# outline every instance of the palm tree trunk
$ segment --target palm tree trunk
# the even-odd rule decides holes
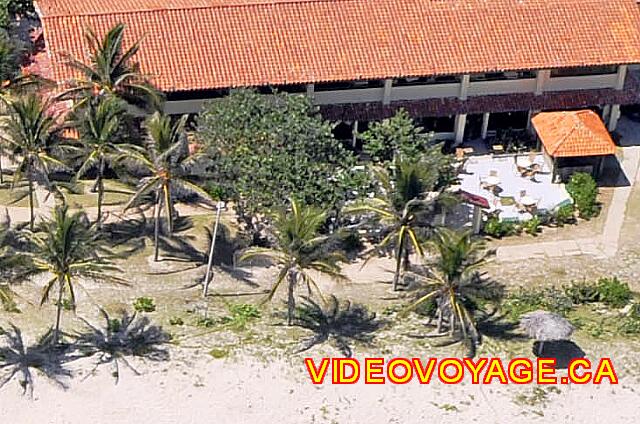
[[[57,304],[56,320],[52,342],[53,346],[58,344],[60,328],[62,308],[62,299],[64,291],[64,281],[62,277],[59,277],[58,281],[59,287],[59,291],[58,295]]]
[[[403,236],[399,241],[396,252],[396,266],[393,283],[393,290],[397,292],[400,276],[401,266],[403,254],[404,253],[405,237]]]
[[[160,222],[160,218],[162,202],[161,187],[157,191],[157,199],[155,207],[154,232],[154,261],[158,262],[159,250],[159,240]]]
[[[32,177],[31,170],[27,170],[28,176],[28,185],[29,197],[30,219],[30,230],[33,231],[34,229],[34,204],[33,181]]]
[[[441,309],[438,306],[437,315],[437,333],[439,334],[443,333],[442,332],[443,314]]]
[[[3,170],[2,165],[2,161],[3,155],[2,157],[2,152],[0,149],[0,184],[2,184],[4,183]]]
[[[104,193],[103,175],[104,167],[104,158],[100,158],[100,163],[98,167],[97,182],[96,180],[98,193],[97,210],[97,216],[96,220],[97,228],[101,229],[102,205]]]
[[[291,270],[288,276],[289,282],[288,287],[288,291],[287,308],[288,306],[287,322],[290,327],[293,323],[293,317],[295,306],[295,299],[294,294],[295,286],[297,282],[297,278],[298,272],[295,270]]]

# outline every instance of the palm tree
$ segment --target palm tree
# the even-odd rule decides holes
[[[123,280],[113,276],[112,272],[120,270],[111,261],[113,254],[105,248],[105,242],[93,228],[84,212],[69,213],[67,205],[61,205],[56,208],[51,218],[40,222],[35,232],[31,234],[30,240],[33,244],[33,259],[34,266],[33,273],[47,273],[52,277],[45,285],[41,299],[41,306],[50,298],[50,292],[56,287],[58,291],[56,304],[57,310],[53,338],[53,344],[57,343],[59,336],[64,294],[68,292],[71,308],[75,310],[76,303],[75,288],[78,276],[95,280],[123,284]]]
[[[439,176],[438,172],[420,161],[415,161],[403,159],[398,156],[395,161],[394,169],[390,171],[384,168],[374,168],[375,179],[380,187],[379,196],[365,199],[345,208],[345,214],[372,214],[384,227],[385,236],[378,244],[378,249],[385,249],[391,245],[395,245],[394,253],[396,264],[393,282],[393,289],[397,290],[402,271],[407,269],[409,265],[409,257],[412,249],[422,257],[423,251],[419,238],[418,229],[423,226],[429,226],[430,222],[425,218],[434,213],[436,203],[445,203],[452,198],[443,194],[445,186],[439,187]]]
[[[28,190],[30,213],[30,229],[33,230],[34,224],[34,184],[38,177],[49,187],[48,174],[52,166],[65,167],[63,163],[53,158],[52,153],[55,148],[54,134],[57,130],[56,119],[50,112],[51,102],[40,98],[32,93],[9,102],[11,116],[5,124],[5,135],[1,137],[10,147],[15,159],[19,161],[13,180],[13,188],[26,177],[28,184]]]
[[[158,261],[158,253],[161,211],[164,206],[167,223],[168,234],[173,233],[174,199],[174,191],[178,190],[182,193],[195,196],[205,202],[210,202],[211,198],[208,193],[189,180],[193,175],[194,166],[204,157],[203,153],[189,151],[188,141],[185,132],[187,116],[183,116],[173,124],[170,116],[155,112],[147,121],[148,136],[146,146],[141,148],[131,146],[126,153],[121,156],[124,161],[142,168],[150,176],[142,179],[140,187],[125,206],[125,210],[140,202],[141,199],[151,193],[155,193],[154,260]]]
[[[242,261],[257,257],[265,257],[274,261],[280,266],[280,271],[265,301],[271,300],[282,283],[286,280],[288,285],[287,296],[288,314],[288,325],[292,325],[295,305],[294,290],[300,282],[306,283],[310,295],[312,285],[322,299],[322,295],[314,279],[310,276],[310,271],[316,271],[338,280],[346,280],[345,276],[340,273],[339,263],[344,257],[337,252],[331,252],[328,237],[319,234],[320,227],[326,222],[326,212],[313,207],[302,205],[291,199],[291,212],[282,211],[275,216],[273,223],[277,239],[276,248],[251,248],[244,252],[240,259]]]
[[[443,322],[448,326],[449,333],[452,337],[458,329],[462,332],[464,339],[470,338],[474,345],[478,342],[478,335],[474,318],[474,312],[478,307],[480,299],[487,300],[496,298],[490,287],[479,277],[477,271],[480,266],[484,264],[487,254],[484,243],[478,239],[474,239],[470,231],[460,232],[444,228],[437,228],[433,238],[427,245],[434,254],[433,260],[429,261],[428,292],[407,308],[405,313],[428,301],[435,301],[438,320],[437,327],[437,332],[441,334]]]
[[[80,105],[95,96],[112,95],[120,98],[132,105],[139,106],[157,106],[160,102],[160,96],[157,90],[152,86],[147,77],[140,73],[139,65],[131,62],[140,48],[141,39],[135,42],[130,48],[124,51],[123,44],[125,25],[120,23],[109,30],[101,41],[91,29],[86,29],[85,36],[90,51],[89,62],[85,63],[68,54],[64,55],[67,65],[78,71],[82,75],[81,79],[75,81],[74,86],[63,93],[61,98],[72,98],[78,100]]]
[[[102,208],[104,194],[104,176],[105,166],[115,160],[121,152],[121,146],[116,142],[121,122],[121,117],[124,112],[119,100],[113,97],[105,97],[87,103],[86,107],[81,109],[73,125],[78,129],[82,153],[82,163],[75,176],[76,181],[92,169],[96,169],[95,185],[98,193],[97,206],[97,224],[99,230],[101,226]]]

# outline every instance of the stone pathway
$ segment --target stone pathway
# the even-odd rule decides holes
[[[584,238],[506,246],[499,247],[496,252],[497,261],[504,262],[519,261],[529,259],[554,258],[566,256],[589,255],[599,259],[609,258],[615,256],[618,250],[620,236],[624,220],[627,203],[635,182],[640,180],[640,145],[622,147],[623,156],[621,166],[627,178],[629,185],[615,188],[602,233],[598,238]],[[633,139],[637,137],[631,128],[624,128],[629,135],[624,137]],[[626,121],[624,127],[634,126]]]

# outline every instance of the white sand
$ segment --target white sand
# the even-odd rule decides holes
[[[149,364],[135,363],[143,375],[137,376],[128,371],[122,371],[119,385],[115,386],[108,366],[96,375],[83,380],[80,375],[70,381],[68,390],[63,391],[40,376],[36,377],[33,401],[23,397],[17,381],[13,381],[0,392],[0,423],[83,423],[152,423],[156,424],[195,423],[433,423],[457,422],[504,423],[552,422],[557,423],[636,423],[640,414],[640,386],[635,379],[627,382],[623,375],[620,385],[557,386],[561,393],[549,392],[547,404],[524,405],[513,402],[517,393],[531,396],[534,386],[473,386],[469,384],[448,386],[437,383],[425,387],[414,383],[402,386],[386,385],[312,385],[308,379],[300,358],[296,356],[292,365],[282,359],[266,364],[248,357],[216,361],[204,353],[173,349],[171,362]],[[73,365],[87,370],[91,368],[89,363]],[[458,410],[447,411],[447,405],[454,405]]]

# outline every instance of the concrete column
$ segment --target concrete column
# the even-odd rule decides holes
[[[390,102],[391,98],[391,93],[393,80],[391,79],[387,79],[384,81],[383,100],[383,104],[387,106]]]
[[[536,84],[535,95],[541,95],[544,91],[544,87],[545,83],[550,76],[550,71],[548,70],[538,70],[536,76]]]
[[[466,120],[467,116],[466,114],[458,114],[460,115],[456,115],[455,122],[455,143],[460,143],[463,141],[464,137],[464,132],[466,124]]]
[[[532,128],[532,124],[531,120],[534,114],[534,111],[530,109],[528,112],[527,118],[526,129],[527,132],[531,133]]]
[[[314,84],[307,84],[306,87],[306,94],[309,98],[313,99],[314,97]]]
[[[467,93],[470,79],[470,75],[466,74],[462,76],[462,77],[460,85],[459,97],[462,101],[467,99]]]
[[[616,90],[622,90],[624,87],[625,80],[627,72],[627,65],[619,65],[617,71]]]
[[[487,112],[483,114],[483,117],[481,129],[481,137],[483,140],[487,138],[489,120],[490,118],[490,114],[491,113]]]
[[[608,130],[611,131],[615,131],[620,115],[620,105],[612,105],[608,124]]]
[[[358,129],[358,120],[355,120],[353,124],[352,131],[352,147],[355,148],[357,143]]]
[[[472,221],[472,226],[473,234],[479,234],[482,228],[482,211],[480,207],[476,205],[474,205]]]
[[[605,105],[603,108],[602,114],[602,118],[603,122],[607,122],[609,118],[611,110],[611,105]]]

